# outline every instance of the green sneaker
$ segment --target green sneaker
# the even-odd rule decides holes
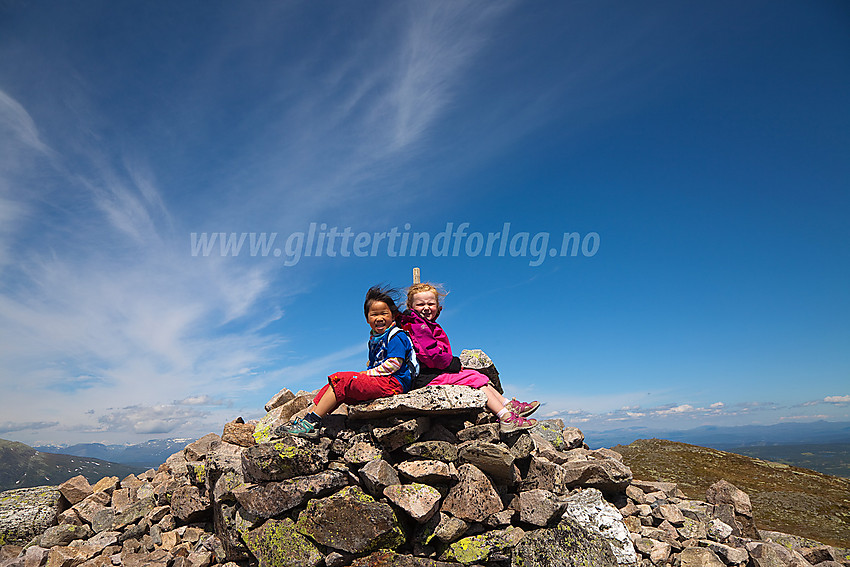
[[[292,435],[304,438],[313,439],[320,437],[319,430],[320,424],[316,424],[302,418],[300,418],[289,424],[283,426],[282,429]]]

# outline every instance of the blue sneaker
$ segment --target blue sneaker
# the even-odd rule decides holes
[[[299,418],[292,423],[282,426],[282,429],[291,435],[311,439],[319,438],[319,431],[318,431],[320,424],[313,423],[303,418]]]

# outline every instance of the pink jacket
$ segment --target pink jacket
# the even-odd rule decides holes
[[[416,351],[418,361],[425,366],[436,369],[446,369],[452,361],[452,352],[448,337],[439,324],[434,321],[427,321],[410,308],[400,315],[400,325],[409,335]]]

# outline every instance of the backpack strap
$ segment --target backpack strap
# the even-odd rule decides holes
[[[410,343],[410,348],[405,359],[405,362],[409,368],[411,373],[411,381],[415,379],[418,376],[420,367],[413,344],[408,336],[408,340]],[[387,339],[387,344],[399,331],[407,337],[407,333],[402,329],[396,326],[391,329]]]

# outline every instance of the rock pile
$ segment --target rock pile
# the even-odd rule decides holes
[[[555,420],[543,420],[531,431],[502,434],[484,410],[484,394],[461,386],[437,386],[346,408],[326,418],[322,437],[312,440],[291,437],[279,426],[305,411],[312,394],[281,391],[266,405],[267,415],[256,424],[238,419],[226,425],[221,435],[209,434],[168,458],[158,469],[120,479],[107,477],[92,486],[81,476],[67,481],[42,503],[43,510],[53,505],[53,524],[36,535],[22,530],[16,542],[8,532],[0,566],[88,567],[160,565],[165,567],[264,566],[447,567],[451,565],[548,566],[590,565],[597,567],[665,565],[674,566],[850,566],[837,550],[823,546],[794,550],[759,538],[748,496],[724,480],[711,487],[704,502],[687,500],[673,483],[636,481],[615,451],[589,450],[580,431]]]

